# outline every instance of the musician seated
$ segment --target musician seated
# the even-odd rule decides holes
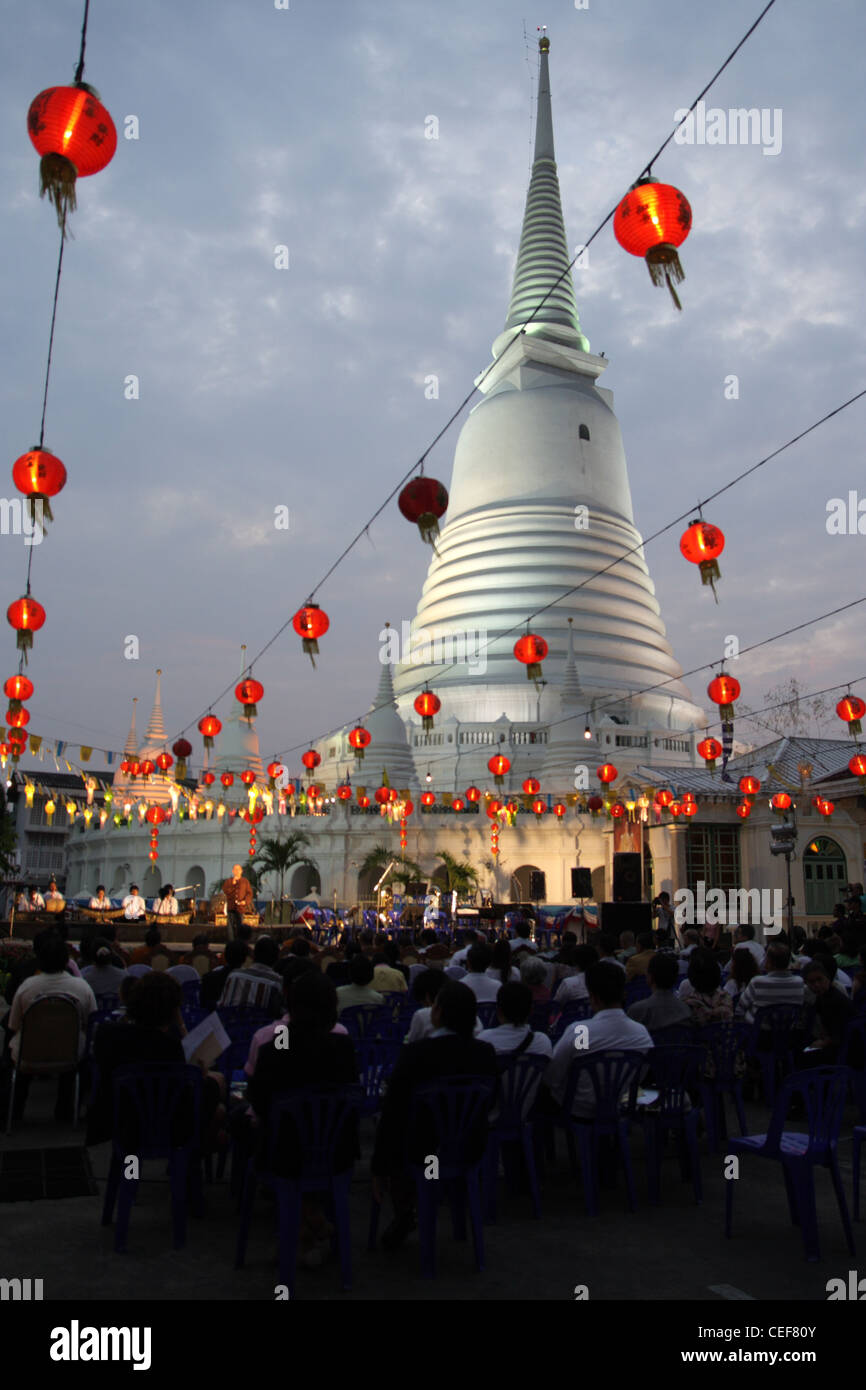
[[[19,898],[18,910],[32,912],[45,909],[45,901],[43,897],[36,887],[30,887],[29,894],[25,897],[23,893]]]
[[[162,896],[155,901],[153,910],[156,915],[163,916],[174,916],[178,914],[178,901],[174,895],[173,885],[167,883],[162,892]]]
[[[49,887],[45,896],[46,904],[50,902],[59,902],[65,904],[65,899],[62,893],[58,891],[56,880],[52,878],[49,883]]]
[[[139,894],[138,884],[131,884],[129,893],[123,900],[121,904],[125,920],[136,921],[146,917],[146,906],[145,901]]]
[[[91,910],[102,911],[106,911],[111,909],[111,903],[106,894],[105,886],[99,883],[95,894],[90,900],[88,905]]]

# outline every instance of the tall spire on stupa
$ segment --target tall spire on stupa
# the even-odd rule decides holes
[[[138,751],[137,742],[136,717],[136,708],[138,697],[134,697],[130,727],[124,747],[124,753],[131,757],[136,756]]]
[[[161,700],[161,669],[156,670],[156,686],[153,706],[146,731],[145,738],[147,744],[156,743],[164,743],[166,736]]]
[[[548,53],[551,43],[546,35],[539,40],[540,62],[534,159],[527,199],[510,303],[504,331],[493,345],[493,353],[497,358],[518,329],[527,324],[526,332],[564,342],[585,352],[589,352],[589,342],[581,332],[572,278],[554,150]]]
[[[371,743],[367,750],[361,769],[373,769],[377,784],[382,771],[386,771],[390,785],[398,789],[412,787],[417,781],[415,766],[409,742],[412,730],[406,727],[398,714],[393,683],[391,662],[381,661],[380,677],[375,697],[363,722],[371,736]],[[365,780],[358,774],[357,781]],[[380,660],[385,653],[380,650]]]

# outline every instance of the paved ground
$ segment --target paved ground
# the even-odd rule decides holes
[[[702,1153],[705,1201],[697,1206],[672,1154],[665,1161],[661,1207],[648,1206],[640,1137],[634,1140],[639,1210],[629,1215],[621,1188],[603,1191],[601,1215],[587,1219],[579,1189],[571,1178],[561,1138],[543,1193],[543,1220],[534,1221],[528,1197],[502,1201],[498,1224],[486,1226],[487,1268],[482,1275],[474,1270],[471,1247],[453,1241],[447,1217],[441,1221],[438,1276],[433,1284],[420,1278],[416,1236],[394,1255],[365,1250],[371,1188],[365,1161],[358,1165],[352,1191],[354,1287],[350,1295],[340,1292],[336,1264],[298,1275],[296,1298],[322,1300],[574,1300],[576,1285],[587,1285],[590,1300],[700,1300],[717,1304],[743,1296],[758,1300],[825,1301],[827,1279],[846,1276],[858,1263],[847,1250],[828,1174],[817,1173],[822,1259],[816,1264],[805,1261],[798,1231],[789,1224],[783,1185],[776,1165],[745,1160],[735,1194],[734,1239],[726,1241],[721,1230],[724,1194],[723,1156]],[[0,1206],[4,1252],[0,1277],[43,1277],[45,1299],[271,1301],[277,1279],[274,1209],[262,1198],[254,1217],[246,1269],[232,1269],[237,1216],[225,1182],[208,1187],[206,1218],[191,1221],[186,1249],[171,1249],[168,1190],[162,1164],[148,1165],[131,1222],[128,1254],[114,1255],[111,1230],[99,1225],[108,1146],[91,1150],[101,1196]],[[53,1087],[35,1082],[25,1119],[3,1146],[21,1149],[82,1142],[82,1131],[58,1130],[52,1122]],[[851,1143],[842,1145],[843,1177],[851,1200]],[[764,1107],[748,1106],[750,1128],[764,1129]],[[364,1132],[366,1161],[372,1130]],[[854,1230],[864,1246],[863,1225]]]

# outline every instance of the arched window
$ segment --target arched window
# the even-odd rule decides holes
[[[844,853],[835,841],[826,837],[820,836],[812,840],[804,850],[802,856],[806,914],[830,918],[833,906],[843,898],[843,889],[848,880],[847,865]]]
[[[590,432],[588,426],[584,424],[580,424],[579,429],[579,439],[589,441],[590,439]]]
[[[511,876],[511,889],[510,896],[512,902],[546,901],[546,891],[545,874],[534,865],[521,865]]]

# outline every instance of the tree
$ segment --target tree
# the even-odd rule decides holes
[[[441,860],[445,870],[447,892],[457,891],[458,897],[464,897],[475,893],[478,887],[478,873],[469,861],[459,861],[446,850],[437,851],[437,857]]]
[[[263,839],[255,856],[250,860],[249,867],[257,873],[260,878],[269,873],[277,874],[279,881],[280,911],[280,923],[283,919],[283,903],[285,879],[289,870],[298,867],[307,867],[318,873],[318,867],[313,860],[302,852],[311,845],[309,837],[303,832],[296,832],[283,837],[274,837]]]
[[[370,851],[360,865],[358,871],[360,879],[374,876],[379,879],[393,859],[395,862],[391,877],[406,881],[423,877],[420,866],[413,860],[396,856],[387,846],[379,844]]]
[[[752,714],[749,706],[739,700],[737,704],[737,714],[748,722],[759,725],[780,737],[822,736],[823,728],[831,718],[832,711],[825,696],[819,695],[808,697],[802,691],[802,687],[796,677],[792,678],[764,692],[759,714]]]

